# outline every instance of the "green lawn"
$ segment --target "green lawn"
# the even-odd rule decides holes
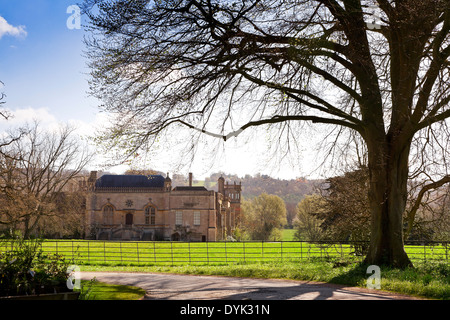
[[[145,294],[145,290],[138,287],[122,285],[115,285],[99,282],[94,279],[90,281],[88,280],[81,280],[81,294],[79,300],[138,300],[142,298]]]
[[[259,241],[251,242],[125,242],[79,240],[74,241],[64,240],[45,240],[42,245],[44,252],[60,254],[77,264],[104,265],[204,265],[226,265],[240,263],[281,262],[300,261],[319,258],[324,259],[341,259],[361,260],[362,256],[356,256],[354,248],[346,244],[322,244],[303,242],[263,242]],[[431,246],[408,246],[404,246],[412,261],[442,261],[448,263],[450,248],[441,245]],[[7,244],[3,242],[3,249],[0,242],[0,250],[7,250]]]
[[[351,256],[353,248],[347,245],[324,245],[301,242],[198,242],[191,243],[185,242],[116,242],[94,241],[49,241],[43,243],[44,252],[56,253],[61,254],[68,259],[80,264],[127,265],[172,265],[195,264],[201,265],[262,262],[283,261],[292,261],[313,258],[319,258]]]
[[[296,231],[295,229],[283,229],[282,234],[282,241],[295,241],[294,236],[294,235]]]

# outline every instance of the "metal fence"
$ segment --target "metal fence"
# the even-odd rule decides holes
[[[61,255],[77,264],[106,265],[174,265],[193,264],[222,265],[242,263],[298,261],[308,259],[349,259],[362,260],[364,256],[364,251],[368,244],[367,242],[316,242],[294,241],[269,242],[261,241],[229,242],[146,242],[142,241],[132,242],[68,240],[44,240],[41,247],[45,253]],[[412,261],[436,261],[449,263],[450,242],[427,242],[426,244],[412,243],[405,244],[405,249]],[[2,242],[0,246],[0,251],[10,250],[14,245],[10,242]]]

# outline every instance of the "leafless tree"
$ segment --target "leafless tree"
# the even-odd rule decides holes
[[[5,97],[5,95],[2,91],[0,94],[0,116],[5,119],[8,119],[8,115],[5,112],[3,108],[6,102],[4,101]],[[4,86],[3,82],[1,80],[0,83],[0,88]]]
[[[3,149],[17,140],[21,138],[21,136],[25,133],[24,129],[20,129],[19,131],[14,134],[16,135],[10,135],[6,137],[1,137],[0,140],[0,154],[3,154]],[[2,91],[0,94],[0,119],[6,120],[10,119],[11,115],[9,111],[5,108],[6,102],[5,100],[6,96]],[[4,85],[2,81],[0,81],[0,89]]]
[[[74,188],[69,188],[58,195],[55,200],[54,213],[52,216],[46,216],[45,219],[40,219],[40,222],[36,226],[35,233],[45,238],[60,238],[83,239],[85,238],[88,225],[85,217],[86,209],[86,191],[83,187],[82,189],[76,187],[81,178],[74,181]],[[88,175],[85,176],[87,181]]]
[[[41,130],[40,126],[36,123],[26,129],[20,139],[16,139],[4,148],[0,158],[0,224],[5,228],[22,231],[26,239],[34,232],[41,221],[47,218],[58,214],[58,201],[68,184],[73,182],[92,158],[92,154],[74,137],[74,129],[68,126],[61,127],[58,132],[49,132]],[[13,131],[10,136],[17,136]]]
[[[91,92],[104,102],[103,109],[118,116],[113,128],[102,138],[111,146],[124,147],[128,155],[132,155],[180,125],[227,141],[250,128],[264,125],[276,130],[285,141],[296,141],[304,123],[321,124],[331,137],[360,136],[367,150],[367,163],[369,171],[369,206],[371,214],[371,241],[366,263],[404,267],[412,265],[403,246],[402,219],[406,206],[408,175],[415,170],[417,156],[429,161],[425,153],[448,135],[440,130],[449,116],[450,0],[379,0],[377,7],[372,0],[259,0],[247,1],[179,0],[158,1],[142,0],[85,0],[84,10],[89,19],[88,56],[92,70]],[[422,162],[421,167],[434,171],[433,164]],[[420,140],[428,134],[440,134],[425,142]]]

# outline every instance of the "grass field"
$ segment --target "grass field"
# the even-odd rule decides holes
[[[341,257],[350,256],[353,249],[349,246],[341,245],[321,245],[299,242],[211,242],[207,243],[171,242],[101,242],[91,241],[61,242],[44,242],[43,247],[45,252],[53,252],[62,254],[69,259],[74,259],[79,264],[128,265],[172,265],[195,264],[204,265],[263,262],[280,261],[290,261],[311,258]],[[72,245],[74,249],[72,254]]]
[[[295,229],[283,229],[282,234],[282,241],[295,241],[294,235],[296,231]]]
[[[82,280],[81,283],[83,289],[76,291],[81,291],[80,300],[138,300],[145,295],[145,290],[141,288],[133,286],[120,285],[116,285],[104,283],[96,281]]]
[[[354,247],[348,244],[321,244],[295,241],[271,242],[156,242],[123,242],[76,240],[45,240],[42,244],[43,252],[48,253],[56,253],[77,264],[84,265],[207,265],[226,265],[240,263],[279,262],[299,261],[310,259],[321,259],[361,260],[363,256],[356,256]],[[405,247],[408,254],[413,261],[434,261],[448,263],[450,250],[447,246],[440,245],[430,246],[409,246]],[[7,250],[8,244],[4,242],[0,246],[0,251]]]
[[[304,242],[222,242],[200,243],[168,242],[113,242],[78,240],[74,241],[64,240],[46,240],[42,242],[42,250],[47,253],[57,253],[79,266],[84,271],[166,272],[174,273],[286,279],[330,282],[354,286],[364,286],[367,276],[366,266],[359,263],[363,257],[354,255],[352,246],[343,244],[315,244]],[[382,290],[422,296],[437,299],[450,299],[450,267],[448,258],[449,248],[441,244],[433,246],[406,246],[406,250],[413,261],[415,267],[404,270],[391,269],[382,267]],[[99,299],[106,299],[99,291],[108,295],[112,293],[131,292],[130,299],[134,299],[143,293],[127,289],[107,288],[101,285],[96,290]],[[0,252],[11,249],[11,243],[0,241]]]

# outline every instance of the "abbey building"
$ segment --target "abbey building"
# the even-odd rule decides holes
[[[237,227],[240,218],[241,184],[227,184],[222,176],[218,180],[218,191],[207,190],[204,186],[192,186],[192,174],[189,174],[189,186],[173,186],[168,174],[165,178],[161,175],[103,175],[97,179],[97,172],[93,171],[90,176],[88,183],[88,192],[86,204],[86,216],[91,236],[99,240],[151,240],[194,241],[215,241],[225,239]]]

